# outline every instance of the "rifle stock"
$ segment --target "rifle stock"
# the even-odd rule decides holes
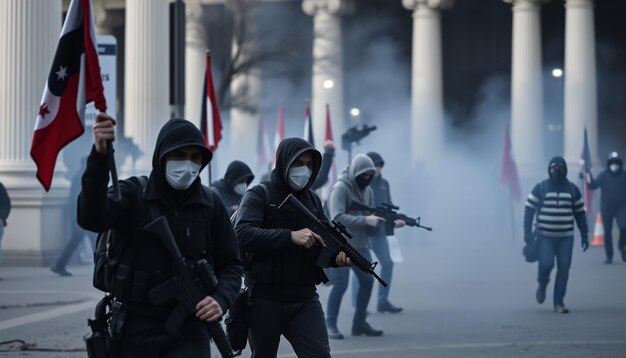
[[[328,267],[332,258],[336,256],[339,252],[343,251],[353,264],[361,270],[371,275],[381,284],[385,287],[388,285],[380,276],[376,274],[375,269],[377,262],[372,263],[366,258],[361,255],[354,247],[349,244],[348,240],[352,238],[352,234],[341,224],[337,222],[321,220],[316,217],[298,200],[291,194],[282,202],[278,208],[278,213],[286,207],[290,207],[300,214],[301,224],[322,237],[326,245],[322,249],[318,258],[317,264],[322,267]]]
[[[149,292],[150,299],[156,305],[172,299],[176,301],[177,305],[165,324],[165,329],[172,334],[176,333],[188,315],[195,313],[197,303],[217,287],[217,279],[205,260],[200,260],[193,268],[189,267],[178,248],[165,216],[161,216],[143,228],[158,237],[170,255],[173,260],[172,266],[175,273],[174,277],[166,281]],[[235,357],[232,347],[219,321],[204,322],[222,357]]]

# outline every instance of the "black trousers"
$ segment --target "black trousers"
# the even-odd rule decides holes
[[[606,256],[608,259],[612,259],[614,254],[612,233],[613,227],[613,222],[616,218],[619,210],[612,208],[602,208],[601,212],[604,230],[604,243]],[[620,233],[618,245],[618,249],[622,249],[626,248],[626,230],[620,228]]]
[[[122,330],[123,334],[122,338],[117,342],[115,358],[211,358],[210,349],[210,336],[203,322],[192,316],[188,317],[176,336],[164,333],[162,324],[156,323],[153,317],[129,314]]]
[[[323,310],[317,293],[310,297],[296,302],[280,302],[266,298],[254,297],[254,290],[249,332],[249,341],[253,358],[267,358],[276,357],[280,341],[281,334],[289,341],[298,357],[331,357]]]

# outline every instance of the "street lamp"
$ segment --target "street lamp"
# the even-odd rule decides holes
[[[360,114],[360,109],[355,107],[350,109],[350,113],[352,117],[358,117]]]
[[[556,68],[552,70],[552,76],[556,78],[559,78],[563,76],[563,70],[559,68]]]

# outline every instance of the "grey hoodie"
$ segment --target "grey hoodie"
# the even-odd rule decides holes
[[[369,248],[368,232],[367,230],[368,226],[365,218],[368,214],[362,211],[354,210],[348,210],[354,201],[362,203],[369,206],[374,206],[374,197],[372,189],[368,186],[364,189],[360,189],[354,178],[368,171],[375,171],[374,162],[368,156],[361,154],[357,154],[353,159],[350,166],[344,169],[331,191],[328,203],[331,218],[345,225],[354,237],[349,241],[352,246],[356,248]]]

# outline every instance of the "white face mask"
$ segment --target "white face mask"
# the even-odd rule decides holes
[[[180,190],[186,190],[195,180],[198,177],[201,166],[189,160],[177,161],[171,160],[166,162],[166,179],[169,185],[175,189]]]
[[[620,167],[619,164],[612,164],[610,165],[609,166],[609,170],[614,173],[618,171]]]
[[[233,191],[238,195],[243,195],[247,189],[247,184],[243,183],[238,183],[233,187]]]
[[[297,167],[291,167],[288,172],[289,180],[289,184],[293,190],[297,191],[305,187],[309,180],[312,174],[312,170],[305,166],[301,166]]]

